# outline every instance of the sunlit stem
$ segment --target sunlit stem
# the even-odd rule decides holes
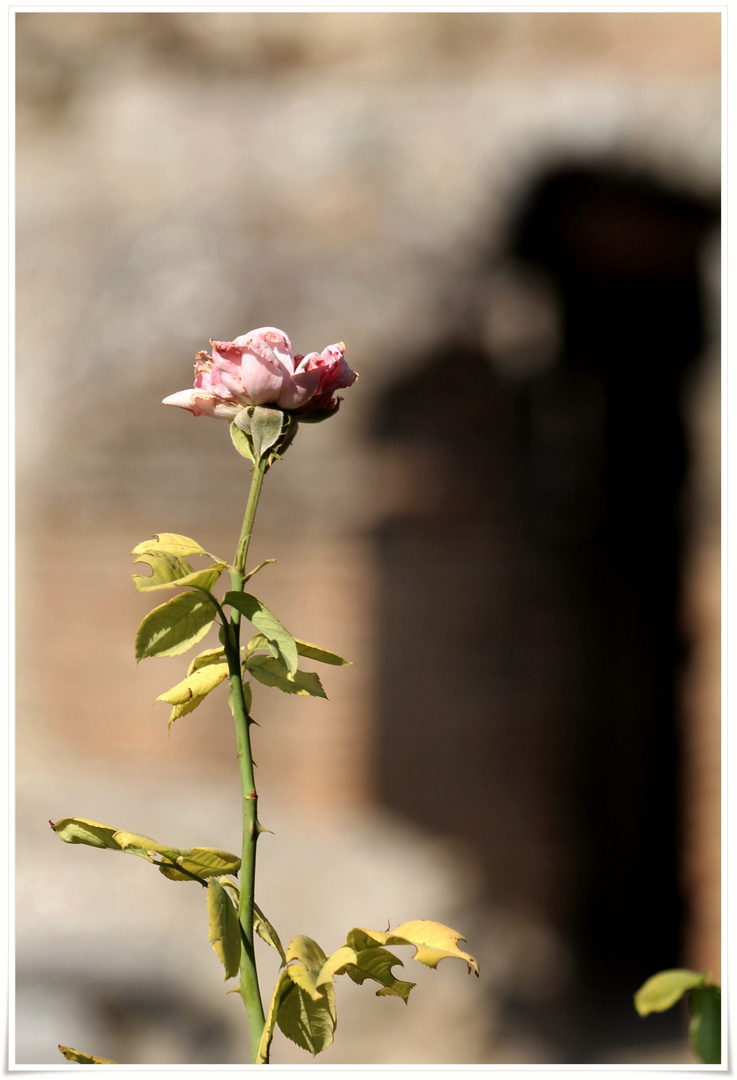
[[[255,1061],[265,1022],[254,952],[254,906],[256,849],[259,832],[257,812],[257,797],[250,740],[250,719],[245,699],[240,662],[240,613],[233,611],[224,638],[225,650],[229,666],[232,707],[235,723],[242,792],[242,854],[238,916],[241,929],[240,992],[248,1014],[251,1043],[251,1061]],[[267,463],[261,461],[254,467],[249,495],[236,554],[231,573],[233,591],[242,591],[245,566],[255,516]]]

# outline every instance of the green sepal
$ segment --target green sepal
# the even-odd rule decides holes
[[[67,1060],[82,1064],[118,1064],[110,1059],[105,1059],[87,1054],[76,1049],[59,1044],[58,1049]]]
[[[251,621],[264,636],[274,657],[283,663],[290,676],[296,675],[299,664],[299,657],[295,639],[270,610],[251,594],[236,591],[226,592],[222,604],[228,604]]]
[[[314,409],[302,414],[295,414],[295,418],[300,424],[305,423],[313,424],[321,422],[337,414],[338,410],[343,399],[338,397],[332,407],[323,409]]]
[[[294,676],[290,679],[286,667],[278,660],[272,656],[260,654],[249,657],[245,664],[246,669],[258,681],[266,686],[274,687],[288,694],[306,695],[315,697],[328,698],[316,673],[298,670]]]
[[[137,661],[150,656],[174,656],[185,652],[205,636],[214,622],[217,612],[214,602],[199,591],[189,591],[175,597],[171,600],[153,609],[142,621],[137,632],[135,642],[135,655]]]
[[[253,453],[249,437],[237,424],[235,420],[230,424],[230,434],[234,446],[240,455],[255,464],[256,462]]]
[[[248,410],[250,423],[250,435],[255,458],[259,460],[265,456],[270,449],[274,446],[281,435],[284,421],[284,414],[282,410],[258,406]]]
[[[338,666],[345,665],[352,665],[352,662],[345,659],[336,654],[308,642],[295,638],[298,654],[303,657],[315,660],[325,664]],[[262,648],[268,648],[268,643],[264,634],[257,634],[251,639],[246,647],[247,652],[252,652]]]
[[[218,878],[213,876],[209,879],[207,900],[209,921],[209,939],[215,953],[223,964],[226,980],[237,975],[239,971],[241,950],[241,936],[237,909]]]
[[[692,989],[689,995],[689,1005],[691,1016],[689,1027],[689,1040],[695,1054],[703,1064],[721,1064],[721,988],[713,983]]]
[[[668,969],[651,976],[634,995],[635,1008],[640,1016],[644,1017],[653,1012],[663,1012],[672,1007],[689,991],[704,985],[707,978],[707,972],[697,972],[687,969]]]
[[[280,459],[294,438],[298,427],[297,419],[293,414],[274,408],[259,406],[246,406],[236,416],[231,425],[231,438],[237,451],[255,465],[263,464],[264,471],[268,470],[275,460]]]

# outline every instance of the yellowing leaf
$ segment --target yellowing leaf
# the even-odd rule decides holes
[[[163,701],[176,706],[191,702],[194,697],[201,700],[227,677],[229,669],[227,663],[214,663],[196,670],[179,683],[155,699],[159,701]]]
[[[187,674],[189,675],[203,667],[221,662],[224,655],[224,647],[220,647],[206,650],[194,658],[190,663]]]
[[[295,638],[299,655],[327,664],[337,666],[350,665],[353,663],[332,652],[312,644]]]
[[[273,1037],[279,1008],[285,997],[290,991],[294,991],[295,987],[286,971],[282,971],[277,981],[271,1000],[255,1061],[255,1064],[268,1064],[270,1047]]]
[[[163,875],[171,880],[188,880],[194,874],[201,878],[206,878],[216,874],[237,874],[240,869],[241,861],[239,857],[231,853],[211,848],[198,847],[191,849],[176,850],[176,867],[163,862],[159,867],[160,871]],[[190,873],[181,873],[177,867]]]
[[[348,934],[347,943],[358,951],[367,944],[366,938],[381,945],[414,945],[417,950],[413,958],[429,967],[436,968],[439,961],[447,957],[454,957],[464,960],[470,968],[479,974],[478,964],[474,957],[458,949],[457,942],[466,940],[461,934],[442,924],[427,920],[415,920],[402,924],[392,931],[384,932],[369,930],[355,929]]]
[[[93,1056],[72,1048],[59,1044],[58,1049],[67,1060],[83,1064],[117,1064],[114,1061]]]
[[[298,655],[327,664],[339,666],[344,665],[351,665],[352,663],[334,653],[295,637]],[[263,634],[258,634],[253,637],[246,647],[248,653],[268,646],[267,640]]]
[[[295,985],[289,986],[279,1004],[276,1018],[277,1024],[284,1035],[303,1049],[315,1056],[333,1043],[336,1022],[335,998],[333,986],[329,984],[323,988],[323,994],[316,1001],[300,986]]]
[[[116,830],[100,823],[81,818],[64,818],[55,823],[50,823],[52,828],[63,842],[74,844],[83,844],[89,846],[114,850],[122,850],[121,846],[115,839]]]
[[[670,1008],[683,997],[688,990],[705,985],[707,973],[694,971],[687,969],[668,969],[660,972],[648,979],[634,995],[634,1004],[639,1015],[643,1017],[653,1012],[661,1012]]]
[[[162,551],[157,552],[144,552],[135,559],[135,563],[144,563],[151,567],[152,572],[150,576],[135,574],[131,578],[137,591],[149,591],[153,589],[170,586],[178,580],[193,574],[193,567],[183,559]]]
[[[168,572],[162,569],[162,565],[166,562],[171,563],[173,557],[162,554],[147,554],[140,557],[136,562],[147,562],[152,565],[155,574],[151,577],[132,575],[137,591],[145,592],[180,587],[186,587],[204,589],[210,592],[217,581],[225,566],[225,563],[217,563],[212,566],[198,570],[193,570],[190,566],[188,572],[174,575],[173,567],[169,566]],[[181,564],[180,568],[187,566],[183,560],[176,560]]]
[[[265,566],[275,563],[277,559],[270,558],[263,561],[251,570],[246,573],[243,578],[243,582],[244,584]]]
[[[254,913],[254,928],[256,932],[265,942],[278,951],[283,962],[286,963],[286,955],[278,934],[272,925],[265,916],[259,907],[254,903],[253,907]]]
[[[153,856],[157,854],[167,857],[175,858],[178,853],[177,849],[160,844],[152,838],[118,829],[115,833],[115,840],[120,844],[121,850],[144,857],[151,861]]]
[[[322,967],[327,958],[324,952],[316,942],[308,936],[300,935],[292,940],[286,948],[286,969],[293,982],[304,989],[314,1000],[319,1000],[322,995],[322,990],[317,988],[317,980],[321,972]]]
[[[139,856],[155,863],[163,874],[173,880],[192,880],[192,874],[202,879],[217,874],[237,874],[240,869],[240,860],[238,856],[218,849],[200,847],[191,849],[180,849],[166,845],[144,835],[121,830],[81,818],[66,818],[50,825],[64,842],[121,851]],[[160,856],[163,861],[156,861],[153,856]],[[190,873],[182,873],[179,868]]]
[[[255,679],[265,685],[277,688],[288,694],[306,695],[327,698],[316,673],[310,672],[297,671],[292,679],[288,678],[288,672],[284,665],[274,657],[258,654],[249,657],[245,666]]]
[[[325,954],[318,944],[306,936],[299,936],[289,943],[286,952],[287,966],[280,976],[273,994],[256,1060],[257,1065],[267,1062],[274,1030],[276,1023],[284,1035],[314,1056],[332,1043],[336,1024],[335,997],[331,983],[318,988],[315,981],[325,960]]]
[[[155,534],[151,540],[143,541],[133,549],[132,554],[136,555],[151,552],[165,552],[180,557],[191,555],[202,555],[207,554],[203,548],[197,542],[190,538],[179,534],[165,533]]]
[[[320,987],[332,981],[336,975],[344,973],[349,965],[355,965],[357,961],[357,956],[354,950],[347,945],[341,947],[322,963],[316,979],[316,987]]]
[[[233,977],[239,973],[241,949],[240,925],[237,911],[231,899],[217,877],[211,877],[208,884],[209,941],[225,969],[225,979]]]
[[[225,593],[222,604],[228,604],[252,622],[263,635],[273,656],[285,666],[291,677],[298,671],[298,656],[297,647],[293,637],[270,610],[252,595],[234,591]]]
[[[404,981],[397,979],[392,972],[392,967],[397,964],[404,966],[402,960],[387,950],[378,946],[359,949],[356,953],[356,963],[347,966],[346,971],[352,981],[360,985],[368,978],[380,984],[380,989],[376,992],[376,996],[398,996],[407,1003],[411,991],[416,984],[412,982]]]
[[[212,601],[199,592],[185,592],[151,611],[143,620],[136,634],[135,650],[136,660],[152,656],[174,656],[186,651],[206,635],[215,619],[216,609]]]

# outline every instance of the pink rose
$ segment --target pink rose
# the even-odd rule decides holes
[[[232,420],[244,406],[255,405],[273,406],[300,414],[307,414],[316,410],[329,411],[337,407],[338,401],[334,396],[336,390],[352,385],[357,377],[345,360],[345,346],[341,343],[326,347],[321,354],[294,355],[289,337],[274,327],[263,327],[238,337],[232,342],[211,341],[212,356],[202,351],[196,356],[194,388],[176,393],[165,398],[163,403],[186,409],[196,416],[205,415]]]

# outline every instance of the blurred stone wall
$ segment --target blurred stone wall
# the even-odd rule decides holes
[[[567,1048],[527,1026],[499,1027],[496,1004],[515,977],[533,999],[570,959],[550,926],[520,912],[494,920],[480,891],[475,850],[449,837],[416,869],[402,873],[426,839],[399,820],[376,817],[378,682],[377,569],[373,531],[386,517],[424,505],[433,492],[415,488],[412,461],[369,437],[380,402],[433,344],[464,326],[479,327],[511,368],[535,362],[535,344],[554,331],[555,309],[506,258],[509,226],[537,178],[561,161],[625,166],[702,199],[714,198],[720,179],[720,16],[713,14],[409,14],[113,13],[17,14],[17,292],[18,636],[19,962],[29,987],[38,987],[38,955],[55,955],[61,975],[76,963],[84,987],[90,962],[68,957],[58,921],[74,888],[77,848],[50,853],[47,819],[77,813],[186,843],[225,844],[213,811],[197,836],[172,836],[192,796],[219,807],[217,795],[232,772],[234,747],[217,703],[208,702],[166,736],[166,707],[150,702],[181,676],[175,661],[134,665],[131,638],[147,606],[130,586],[130,548],[156,530],[183,531],[227,558],[240,525],[246,476],[228,441],[227,426],[160,408],[161,397],[190,385],[193,356],[211,337],[225,339],[266,323],[284,328],[300,352],[343,339],[360,378],[334,421],[301,432],[285,463],[271,471],[252,558],[278,558],[262,575],[264,597],[295,632],[346,654],[356,666],[327,674],[328,703],[263,696],[256,754],[265,822],[278,805],[290,857],[301,858],[298,821],[343,830],[345,848],[363,827],[374,881],[390,875],[391,912],[373,896],[365,920],[432,915],[476,932],[489,976],[485,992],[458,991],[473,1033],[428,1044],[432,1006],[410,1041],[399,1029],[380,1044],[381,1016],[367,1043],[341,1030],[332,1061],[566,1061]],[[694,898],[693,964],[718,965],[717,701],[716,690],[718,494],[713,439],[718,397],[707,378],[683,405],[694,439],[693,507],[708,501],[710,529],[694,534],[686,588],[694,651],[682,724],[696,751],[684,779],[694,798],[683,863]],[[72,934],[83,952],[107,869],[91,851],[89,899]],[[23,1043],[24,1061],[54,1061],[55,1042],[70,1042],[50,1009],[48,1034]],[[338,853],[320,852],[347,895],[332,923],[355,918],[342,907],[361,895]],[[41,853],[58,864],[55,890],[42,890],[34,866]],[[30,989],[18,1016],[28,1032],[40,1006]],[[290,892],[274,869],[268,887],[276,905]],[[118,1053],[151,1054],[134,1036]],[[419,882],[428,910],[408,910]],[[128,933],[148,941],[144,912]],[[132,821],[127,791],[134,791],[142,813]],[[145,797],[146,782],[167,798]]]

